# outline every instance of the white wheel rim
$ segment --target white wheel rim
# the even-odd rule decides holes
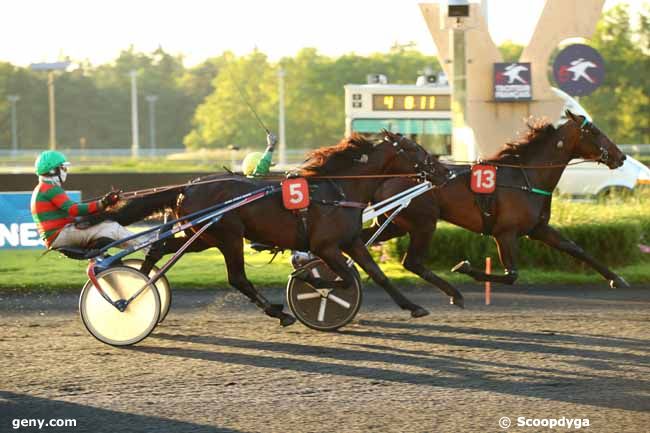
[[[160,299],[156,290],[151,290],[152,286],[148,286],[145,290],[128,305],[125,311],[121,312],[105,300],[91,282],[88,282],[84,288],[80,305],[81,314],[85,324],[90,332],[101,341],[114,345],[128,345],[139,341],[148,335],[156,325],[160,314]],[[114,301],[121,299],[128,299],[146,283],[147,279],[140,272],[128,267],[118,267],[109,269],[99,274],[97,279],[105,293]]]

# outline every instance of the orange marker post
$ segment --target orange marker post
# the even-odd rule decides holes
[[[491,282],[486,280],[485,285],[485,305],[490,305],[491,303]],[[488,276],[489,275],[491,274],[491,257],[486,257],[485,262],[485,272]]]

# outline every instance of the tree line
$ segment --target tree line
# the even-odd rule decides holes
[[[270,130],[277,130],[278,114],[278,71],[285,71],[286,142],[303,147],[313,147],[337,142],[344,132],[344,84],[363,83],[368,73],[384,73],[391,83],[414,83],[419,72],[428,69],[438,73],[441,69],[436,57],[423,54],[409,45],[393,47],[389,52],[364,56],[351,54],[335,57],[323,55],[313,48],[302,49],[296,55],[273,62],[259,50],[240,57],[228,51],[193,67],[185,67],[181,56],[171,55],[160,48],[150,53],[137,52],[132,47],[122,51],[113,63],[95,66],[87,62],[75,62],[75,69],[56,75],[57,139],[60,148],[129,148],[131,141],[130,70],[137,72],[141,147],[146,148],[149,144],[147,95],[155,95],[156,141],[158,147],[218,148],[230,145],[263,147],[264,133],[247,105],[251,105]],[[600,127],[618,143],[650,143],[650,37],[650,8],[646,5],[643,14],[631,20],[628,6],[621,4],[607,11],[599,21],[595,35],[590,42],[606,60],[606,80],[602,87],[581,101]],[[0,149],[11,148],[10,104],[7,95],[18,95],[17,111],[20,148],[46,148],[48,140],[47,74],[0,61]],[[522,46],[507,42],[500,47],[506,61],[515,61],[521,52]]]

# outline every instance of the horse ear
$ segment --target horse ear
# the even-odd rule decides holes
[[[568,109],[566,109],[565,112],[566,117],[571,119],[576,122],[578,122],[578,120],[574,114]]]

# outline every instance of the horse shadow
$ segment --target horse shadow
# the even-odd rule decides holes
[[[549,341],[571,343],[593,346],[630,349],[650,353],[650,339],[638,339],[626,337],[616,337],[593,334],[547,330],[541,330],[536,332],[500,329],[492,329],[480,327],[455,326],[436,324],[371,320],[362,319],[357,322],[361,325],[372,327],[390,329],[421,330],[459,334],[470,336],[474,335],[483,337],[485,336],[515,340],[530,341],[548,343]],[[343,330],[342,333],[348,333],[348,330]],[[649,362],[650,358],[646,358]]]
[[[9,430],[32,432],[49,430],[90,433],[112,433],[122,431],[136,433],[172,432],[187,433],[242,433],[237,430],[197,424],[158,417],[133,414],[105,409],[74,403],[37,397],[0,390],[0,431],[11,431]],[[53,419],[64,420],[75,420],[77,425],[65,427],[52,426],[41,429],[37,426],[18,426],[14,424],[24,420],[41,420],[48,422]]]
[[[488,391],[519,396],[548,398],[558,401],[643,412],[650,410],[650,396],[644,394],[650,386],[650,382],[607,376],[602,373],[592,374],[551,368],[511,364],[493,360],[487,362],[467,360],[459,357],[429,353],[398,351],[393,347],[367,345],[360,348],[344,348],[282,342],[273,342],[213,336],[166,334],[162,333],[151,337],[165,340],[238,349],[265,351],[286,356],[272,356],[205,349],[169,347],[136,347],[129,349],[140,352],[203,360],[218,363],[340,376],[354,378],[455,389]],[[600,394],[580,391],[592,387],[594,383],[614,389],[623,389],[625,394],[617,398],[602,399]],[[559,353],[560,348],[548,349],[543,344],[528,344],[522,351],[536,350],[542,353]],[[347,331],[347,334],[386,338],[386,334],[377,333],[373,331]],[[495,374],[494,368],[508,368],[508,374]],[[379,363],[397,366],[396,369],[375,367]],[[411,370],[415,367],[422,372],[405,371],[398,366],[404,366]],[[307,356],[313,359],[302,359],[297,356]],[[461,340],[458,345],[466,344],[467,340]],[[494,347],[488,344],[486,349]],[[470,342],[470,347],[476,347]]]

